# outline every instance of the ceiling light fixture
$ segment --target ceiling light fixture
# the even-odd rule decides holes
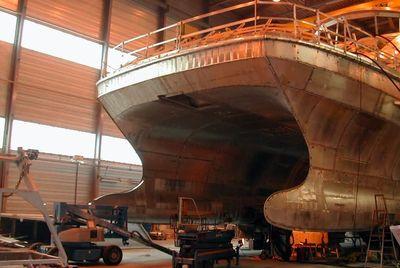
[[[280,0],[273,0],[273,2],[280,2]]]

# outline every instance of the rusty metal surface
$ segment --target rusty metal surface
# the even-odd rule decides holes
[[[145,221],[166,221],[175,213],[178,195],[191,197],[199,202],[202,212],[220,219],[231,218],[244,223],[264,212],[265,219],[276,226],[290,229],[333,230],[367,229],[372,211],[374,194],[385,193],[391,212],[400,212],[400,203],[398,197],[400,174],[400,108],[393,103],[400,98],[400,94],[387,77],[376,68],[353,57],[293,40],[252,38],[195,50],[147,63],[101,81],[98,85],[100,100],[136,150],[143,162],[143,182],[133,191],[103,197],[99,202],[129,205],[133,219]]]

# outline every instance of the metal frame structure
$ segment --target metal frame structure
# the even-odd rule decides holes
[[[99,194],[100,167],[101,165],[101,151],[103,131],[104,116],[104,111],[101,104],[98,101],[97,105],[96,126],[96,131],[94,155],[93,180],[93,184],[91,195],[92,198],[96,198]],[[109,44],[111,24],[112,8],[113,0],[104,0],[103,16],[102,17],[103,21],[102,30],[102,42],[103,40],[102,48],[101,67],[99,76],[100,78],[106,73],[107,65]]]
[[[201,217],[196,203],[194,199],[189,197],[179,197],[178,200],[178,219],[177,226],[179,229],[179,226],[183,224],[183,211],[184,201],[191,201],[194,206],[196,214],[199,220],[201,221]]]
[[[3,199],[14,195],[18,195],[38,210],[39,210],[43,217],[51,234],[52,240],[58,250],[59,257],[56,257],[44,254],[39,255],[42,258],[35,259],[31,259],[34,254],[38,255],[31,250],[27,251],[6,251],[2,250],[2,254],[11,254],[9,259],[4,261],[0,261],[0,266],[5,265],[25,265],[29,264],[33,265],[56,264],[61,265],[64,267],[68,266],[68,261],[66,253],[58,236],[49,214],[44,204],[34,180],[30,177],[29,172],[32,160],[36,159],[38,155],[38,151],[24,151],[21,147],[18,150],[18,156],[4,155],[0,155],[0,160],[14,162],[18,165],[20,173],[19,181],[15,187],[15,189],[5,188],[0,188],[0,195]],[[26,190],[17,189],[22,182],[26,185]],[[15,259],[11,259],[12,255],[16,257]],[[23,259],[24,256],[27,259]]]
[[[18,90],[17,86],[25,84],[18,81],[22,34],[24,21],[28,19],[35,22],[52,28],[102,45],[102,67],[98,74],[100,78],[104,72],[107,62],[112,10],[112,0],[103,0],[102,28],[101,35],[99,39],[59,26],[55,25],[34,17],[32,17],[26,14],[28,0],[18,0],[18,11],[13,11],[6,8],[0,7],[0,11],[8,13],[17,16],[17,20],[15,34],[15,40],[13,46],[13,51],[10,72],[8,79],[4,82],[8,83],[8,96],[6,102],[5,125],[3,139],[0,141],[3,145],[2,153],[6,154],[10,153],[10,148],[12,133],[13,116],[16,99],[16,94]],[[89,197],[94,198],[99,195],[99,183],[101,163],[101,142],[103,134],[104,111],[100,103],[98,103],[96,113],[96,122],[93,131],[96,135],[93,156],[93,177]],[[0,162],[0,187],[7,187],[7,179],[9,172],[8,163],[4,162]],[[1,210],[4,212],[6,208],[6,200],[3,200]]]
[[[368,63],[376,62],[388,69],[397,71],[399,67],[399,56],[394,49],[393,54],[381,50],[378,46],[378,40],[375,36],[352,24],[344,17],[334,17],[315,9],[289,2],[279,2],[255,0],[211,12],[188,19],[124,41],[111,49],[122,51],[121,67],[125,66],[123,57],[127,55],[137,58],[125,65],[134,64],[144,59],[164,56],[183,50],[216,43],[230,39],[234,39],[259,36],[289,38],[302,41],[309,44],[316,45],[342,53],[352,54]],[[184,32],[185,26],[195,22],[239,10],[251,10],[251,16],[240,20],[236,20],[206,29],[188,33]],[[292,11],[281,16],[260,16],[260,9],[269,8],[277,5],[286,7]],[[151,37],[167,31],[175,31],[176,37],[153,44]],[[374,46],[368,45],[361,41],[365,38],[371,38],[375,40]],[[299,12],[310,14],[307,18],[299,18]],[[133,45],[140,48],[133,50],[128,49]],[[400,14],[399,10],[392,11]],[[141,46],[144,42],[147,46]]]
[[[5,254],[9,260],[4,260],[0,261],[0,266],[23,265],[29,267],[35,267],[32,265],[39,265],[40,268],[43,265],[60,265],[60,258],[38,252],[33,250],[21,249],[6,248],[0,247],[0,255]]]
[[[9,82],[6,106],[5,121],[2,151],[3,153],[8,154],[10,150],[12,129],[13,116],[14,112],[14,104],[16,96],[16,82],[18,77],[19,71],[20,58],[21,50],[22,34],[26,12],[27,2],[24,0],[19,0],[18,5],[17,20],[15,32],[15,39],[12,54],[11,67],[9,75]],[[8,168],[8,163],[4,162],[1,164],[0,183],[0,187],[5,187],[7,183]],[[0,207],[1,212],[5,209],[5,200],[1,200],[2,204]]]
[[[11,9],[14,7],[1,6],[0,11],[8,13],[18,18],[16,30],[16,36],[22,36],[22,27],[17,26],[28,20],[89,41],[93,42],[102,46],[102,70],[98,73],[99,77],[103,75],[107,64],[107,55],[110,41],[111,17],[116,18],[119,14],[114,14],[115,4],[112,0],[101,0],[102,4],[102,9],[97,10],[99,19],[99,34],[95,36],[82,32],[78,29],[67,28],[65,24],[58,24],[50,19],[48,20],[35,14],[29,10],[36,4],[28,2],[30,0],[17,0],[19,8]],[[99,103],[94,112],[95,117],[92,132],[96,134],[95,144],[93,152],[93,159],[87,159],[85,166],[91,165],[90,182],[90,187],[87,194],[88,198],[94,198],[100,195],[101,189],[100,169],[106,166],[101,158],[101,152],[104,123],[106,120],[106,113]],[[4,137],[0,142],[4,143],[11,144],[11,130],[13,123],[13,106],[18,110],[18,93],[21,88],[30,85],[17,77],[21,74],[18,68],[21,59],[14,52],[10,66],[10,70],[15,70],[12,75],[0,79],[3,82],[7,85],[7,89],[10,93],[6,101],[6,106],[11,107],[10,112],[6,113],[6,129]],[[158,19],[157,24],[153,27],[164,27],[167,21],[167,17],[176,19],[178,18],[191,17],[196,11],[187,13],[183,10],[170,5],[162,0],[151,3],[144,0],[139,0],[139,4],[153,10],[157,10]],[[0,162],[0,185],[6,186],[10,184],[8,178],[12,171],[7,168],[7,163]],[[42,154],[40,160],[48,161],[54,163],[72,163],[59,159],[55,159],[50,156],[44,157]],[[13,45],[13,50],[18,51],[22,50],[17,37]],[[126,169],[113,164],[108,164],[110,167],[128,171],[131,170],[130,164]],[[209,25],[200,20],[195,26],[202,27],[208,27]],[[157,42],[164,41],[165,36],[160,33]],[[2,211],[6,211],[6,202],[4,199]],[[3,146],[4,150],[3,153],[9,153],[10,150]],[[208,9],[204,6],[204,13]]]

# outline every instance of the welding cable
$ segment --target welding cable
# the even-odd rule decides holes
[[[371,60],[375,65],[379,67],[379,68],[391,82],[396,88],[400,93],[400,89],[399,87],[393,80],[384,68],[375,60],[369,56],[363,53],[355,51],[356,52],[351,52],[358,55],[361,55]],[[387,37],[380,35],[376,35],[379,37],[380,37],[385,40],[389,43],[400,53],[400,51],[398,47],[389,39]],[[354,43],[353,41],[349,44],[351,45]]]
[[[392,83],[400,93],[400,89],[399,87],[387,72],[378,62],[369,56],[363,53],[359,52],[352,52],[352,53],[363,56],[367,58],[373,62],[373,63],[379,67],[379,68]]]
[[[381,35],[376,35],[379,37],[380,37],[385,40],[389,43],[396,49],[399,54],[400,52],[400,51],[398,47],[397,48],[396,44],[393,43],[390,39],[386,37]]]

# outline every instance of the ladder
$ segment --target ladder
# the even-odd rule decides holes
[[[386,200],[383,194],[375,194],[375,209],[373,212],[370,234],[368,245],[366,253],[364,267],[367,267],[369,259],[370,253],[377,253],[380,258],[379,268],[383,267],[384,256],[389,257],[397,261],[397,255],[393,236],[389,228],[391,224],[390,223],[390,218],[387,209]]]

